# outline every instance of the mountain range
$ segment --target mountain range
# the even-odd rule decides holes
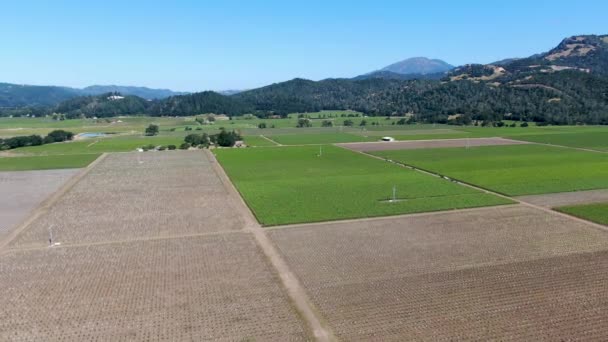
[[[555,124],[578,123],[608,124],[608,35],[577,35],[565,39],[553,49],[524,58],[512,58],[485,65],[471,64],[454,67],[442,61],[422,58],[409,59],[351,79],[327,79],[320,81],[296,79],[229,95],[207,92],[171,96],[163,99],[149,101],[137,96],[128,96],[118,100],[110,94],[80,97],[52,106],[23,108],[11,111],[2,111],[1,115],[16,115],[33,112],[46,113],[59,110],[69,116],[108,116],[117,114],[190,115],[211,112],[232,115],[253,113],[259,116],[282,115],[292,112],[308,112],[326,109],[351,109],[361,111],[369,115],[413,115],[415,120],[429,122],[447,122],[450,117],[461,117],[463,121],[478,120],[494,121],[506,118]],[[51,92],[53,98],[57,99],[59,95]]]
[[[185,92],[176,92],[166,89],[153,89],[145,87],[106,85],[94,85],[79,89],[75,88],[56,86],[46,86],[24,85],[5,83],[0,83],[0,108],[12,107],[35,106],[50,106],[75,97],[90,95],[98,95],[111,92],[117,92],[126,95],[132,95],[140,97],[147,100],[161,99],[177,95],[185,95]]]

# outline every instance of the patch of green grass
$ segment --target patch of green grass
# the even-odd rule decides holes
[[[559,133],[535,135],[523,135],[514,137],[515,139],[539,143],[559,145],[580,148],[584,148],[602,151],[608,151],[608,131],[604,132],[599,131],[586,131],[588,132],[568,133]]]
[[[87,166],[97,158],[100,154],[74,154],[70,155],[40,156],[16,157],[0,157],[0,171],[13,171],[36,170],[58,169],[73,168],[81,168]]]
[[[608,188],[608,178],[605,173],[608,168],[608,154],[573,150],[565,148],[537,145],[512,145],[510,146],[490,146],[467,148],[452,148],[386,151],[373,152],[377,155],[428,170],[505,194],[512,196]]]
[[[570,206],[566,206],[558,208],[556,210],[575,216],[581,218],[601,224],[608,225],[608,203],[597,203],[595,204],[591,204]]]
[[[178,146],[184,141],[182,136],[157,136],[153,137],[139,136],[121,136],[117,137],[82,139],[82,140],[26,147],[14,149],[9,151],[11,154],[22,155],[50,155],[73,154],[89,154],[87,153],[97,154],[105,152],[124,152],[133,151],[139,147],[150,144],[157,146],[162,145],[166,146],[172,144]]]
[[[379,140],[375,137],[365,137],[358,135],[347,133],[324,133],[320,134],[299,134],[277,135],[268,136],[269,138],[283,145],[294,145],[317,144],[339,143],[352,142],[362,142]]]
[[[215,150],[218,159],[260,222],[265,225],[272,225],[391,215],[503,204],[510,202],[501,198],[487,194],[434,177],[410,170],[360,154],[333,146],[324,146],[321,157],[317,145],[257,149],[227,149]],[[392,197],[393,185],[397,190],[397,197],[403,201],[389,203],[385,202]]]

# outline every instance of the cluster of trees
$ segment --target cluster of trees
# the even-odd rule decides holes
[[[0,138],[0,150],[5,150],[17,148],[21,147],[34,146],[58,142],[61,142],[74,139],[74,133],[62,130],[54,130],[44,137],[39,135],[19,136],[4,139]]]
[[[180,145],[180,149],[187,149],[191,147],[205,148],[209,148],[209,146],[214,145],[225,147],[230,147],[234,146],[237,141],[242,140],[241,136],[238,132],[234,131],[228,131],[222,128],[219,133],[210,135],[206,133],[198,134],[191,134],[187,135],[184,139],[184,143]]]

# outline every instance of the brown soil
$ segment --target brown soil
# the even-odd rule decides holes
[[[534,195],[517,197],[516,199],[525,202],[551,208],[570,205],[595,203],[602,202],[608,202],[608,189],[601,189],[597,190],[581,191]]]
[[[0,301],[0,341],[190,341],[213,340],[238,341],[306,341],[312,338],[309,326],[295,308],[293,302],[252,228],[250,218],[243,215],[248,209],[239,206],[216,170],[217,166],[201,151],[112,154],[96,162],[68,186],[54,195],[49,204],[36,210],[36,214],[6,239],[8,246],[0,245],[0,288],[4,289]],[[59,246],[48,247],[48,228],[51,224]]]
[[[349,341],[377,339],[384,340],[594,340],[608,335],[603,320],[608,319],[608,301],[599,300],[605,292],[602,284],[608,279],[608,235],[603,231],[578,221],[525,206],[519,205],[472,210],[351,222],[319,224],[272,230],[270,235],[291,268],[303,283],[313,302],[327,319],[338,338]]]
[[[67,169],[65,170],[27,171],[11,172],[0,172],[0,214],[0,240],[28,216],[28,214],[53,193],[58,190],[58,188],[79,171],[76,169]]]

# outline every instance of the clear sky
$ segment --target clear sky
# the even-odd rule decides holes
[[[454,65],[469,63],[488,63],[504,58],[526,56],[551,49],[565,37],[577,34],[608,34],[608,1],[544,1],[540,0],[482,1],[381,1],[333,0],[279,1],[178,1],[81,1],[35,1],[19,0],[0,3],[0,82],[61,85],[79,87],[94,84],[136,85],[186,91],[237,89],[251,88],[300,77],[316,80],[332,77],[351,77],[377,69],[409,57],[422,56],[442,59]]]

